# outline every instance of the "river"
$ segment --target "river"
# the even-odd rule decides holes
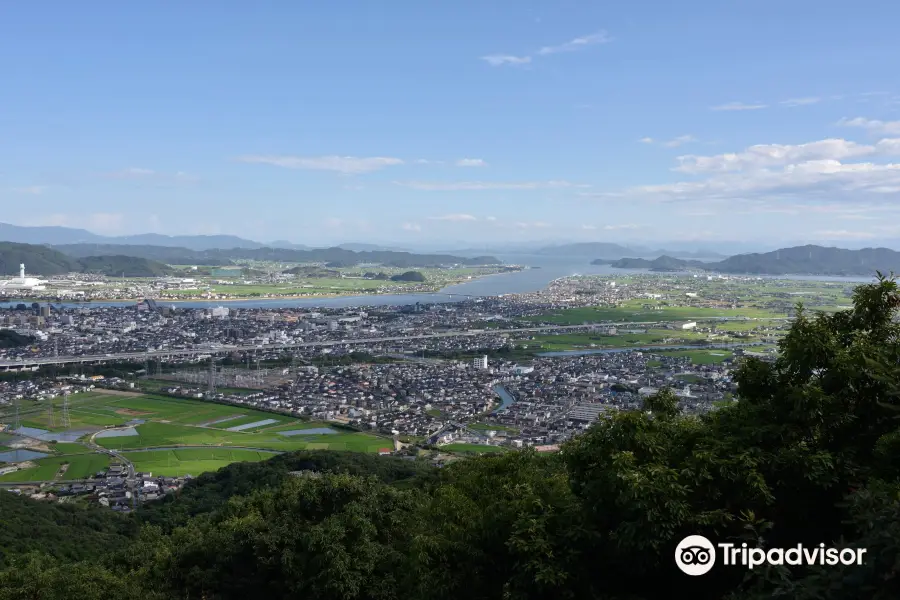
[[[176,306],[180,308],[209,308],[220,304],[234,309],[255,308],[332,308],[393,306],[409,305],[417,303],[450,303],[465,300],[466,296],[479,297],[535,292],[545,288],[552,280],[575,275],[608,275],[650,274],[659,276],[686,275],[690,273],[654,273],[640,269],[616,269],[606,265],[591,265],[589,259],[570,257],[552,257],[533,255],[508,255],[497,257],[507,264],[521,264],[533,267],[522,271],[491,275],[446,287],[438,293],[421,293],[349,296],[326,298],[287,298],[227,301],[223,302],[207,301],[159,302],[163,306]],[[790,275],[780,276],[771,275],[764,278],[806,281],[823,281],[857,283],[872,282],[874,278]],[[65,308],[76,307],[99,307],[132,306],[136,303],[132,301],[77,303],[53,303]],[[0,302],[0,308],[11,308],[22,301]]]
[[[515,402],[515,399],[511,393],[502,385],[497,384],[493,388],[493,389],[501,399],[502,402],[500,406],[492,411],[492,414],[495,414],[506,409],[509,406]]]

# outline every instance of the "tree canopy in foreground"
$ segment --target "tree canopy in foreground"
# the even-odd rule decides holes
[[[900,299],[895,281],[884,280],[856,289],[852,311],[812,315],[800,309],[774,364],[746,358],[736,373],[739,402],[702,416],[681,415],[675,395],[666,390],[648,400],[644,411],[625,412],[602,421],[549,457],[528,451],[466,459],[435,472],[423,466],[408,470],[366,468],[364,461],[394,461],[383,458],[360,459],[337,453],[303,453],[303,459],[283,457],[248,468],[233,466],[187,487],[178,499],[146,509],[134,519],[143,522],[140,534],[111,552],[85,554],[78,563],[31,552],[7,559],[7,570],[0,572],[0,599],[188,599],[303,598],[354,600],[546,599],[651,600],[674,597],[755,600],[774,598],[853,600],[900,598],[900,345],[895,318]],[[868,549],[863,566],[780,566],[747,568],[718,566],[702,577],[688,577],[675,568],[674,553],[679,540],[694,533],[713,540],[766,548],[820,545]],[[300,460],[320,477],[290,476],[290,460]]]

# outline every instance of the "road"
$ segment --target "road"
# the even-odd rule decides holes
[[[470,337],[488,334],[500,334],[533,333],[582,329],[590,327],[635,327],[661,325],[673,321],[655,321],[653,322],[613,322],[593,323],[589,325],[562,325],[509,329],[471,330],[453,331],[406,336],[366,338],[281,344],[232,346],[222,346],[215,348],[198,348],[119,353],[111,355],[57,356],[0,361],[0,369],[80,363],[109,362],[131,360],[141,362],[149,359],[206,354],[224,354],[234,352],[262,350],[266,351],[351,345],[414,341],[419,340],[456,337]],[[702,319],[706,321],[748,320],[742,317],[720,317]],[[778,320],[776,319],[752,319],[756,320]]]
[[[116,459],[125,465],[127,471],[126,482],[126,487],[131,490],[132,509],[134,509],[137,502],[137,496],[138,492],[137,483],[135,479],[135,471],[133,463],[124,456],[115,450],[109,449],[101,446],[94,441],[98,434],[105,432],[130,429],[130,425],[126,427],[119,427],[109,428],[93,433],[85,443],[96,452],[105,454]]]

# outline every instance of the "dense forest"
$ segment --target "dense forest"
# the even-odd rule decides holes
[[[279,457],[266,463],[235,465],[192,482],[176,497],[143,509],[131,518],[140,524],[140,533],[121,532],[122,545],[111,544],[106,553],[87,543],[79,556],[47,556],[35,551],[10,558],[0,576],[0,599],[191,599],[302,598],[354,600],[558,600],[657,600],[675,596],[694,599],[759,600],[772,598],[848,600],[900,598],[900,325],[895,321],[900,295],[894,280],[858,287],[852,311],[810,315],[801,307],[774,363],[744,358],[737,372],[738,401],[700,417],[681,413],[677,397],[667,389],[647,399],[643,411],[623,412],[602,420],[549,456],[528,450],[462,460],[436,470],[415,460],[312,451]],[[691,578],[675,568],[675,546],[687,535],[765,548],[836,546],[868,550],[862,566],[764,566],[751,569],[718,564],[706,575]],[[45,530],[37,526],[23,550],[50,550],[60,534],[43,541]],[[0,526],[29,532],[29,514],[8,518],[0,511]],[[84,531],[73,521],[70,534],[75,539]]]

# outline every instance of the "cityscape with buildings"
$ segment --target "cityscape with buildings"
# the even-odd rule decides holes
[[[513,452],[526,447],[549,453],[599,420],[621,411],[639,410],[647,397],[671,389],[684,413],[702,414],[735,401],[734,371],[743,356],[773,359],[799,299],[829,311],[847,303],[853,286],[840,282],[809,282],[748,277],[631,273],[610,276],[559,277],[538,291],[433,303],[336,307],[243,307],[226,303],[187,307],[145,299],[128,303],[13,302],[0,309],[0,329],[22,342],[4,344],[0,351],[0,481],[0,485],[40,498],[64,501],[76,495],[124,511],[175,490],[204,471],[241,459],[258,460],[292,448],[347,448],[431,460],[437,465],[482,452]],[[206,423],[168,414],[172,402],[196,406],[185,411],[211,411]],[[193,455],[226,447],[229,451],[203,462]],[[64,452],[74,452],[75,463],[93,457],[83,465],[69,467]],[[16,286],[32,280],[20,275]]]

